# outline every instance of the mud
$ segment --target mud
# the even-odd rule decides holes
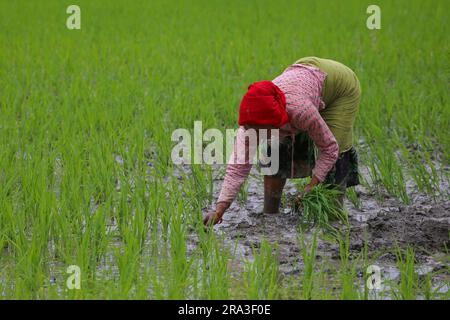
[[[450,245],[449,241],[450,219],[450,201],[447,195],[435,200],[414,190],[413,184],[408,184],[408,190],[412,200],[410,205],[403,204],[398,200],[385,194],[381,202],[365,187],[357,185],[356,190],[361,204],[358,209],[346,198],[345,205],[348,211],[349,225],[338,224],[334,226],[342,231],[348,230],[350,257],[355,257],[360,254],[366,238],[369,258],[374,260],[386,270],[391,270],[395,264],[395,247],[405,248],[408,244],[414,248],[419,269],[431,271],[446,269],[448,276],[449,256],[447,249]],[[222,223],[214,227],[217,233],[223,236],[229,247],[236,249],[236,259],[252,259],[252,247],[258,248],[263,238],[272,244],[278,243],[278,257],[280,271],[285,274],[301,273],[302,265],[299,238],[298,225],[300,218],[297,214],[293,214],[289,208],[282,208],[278,214],[262,214],[263,202],[263,186],[262,177],[249,177],[248,197],[246,202],[240,204],[235,201],[225,214]],[[322,236],[318,240],[317,261],[326,260],[338,263],[340,257],[339,243]],[[284,192],[292,195],[297,192],[294,184],[288,180]],[[220,190],[221,180],[216,180],[215,197],[217,197]],[[448,181],[442,181],[443,190],[448,190]],[[305,232],[306,239],[310,238],[314,229]]]
[[[389,249],[395,247],[397,243],[401,247],[408,245],[413,246],[419,259],[426,255],[439,252],[444,252],[449,246],[450,214],[450,201],[443,201],[431,204],[423,203],[419,203],[408,206],[401,205],[380,210],[370,217],[363,223],[357,224],[358,221],[353,221],[352,237],[352,246],[356,249],[361,245],[364,239],[363,235],[365,229],[367,232],[367,244],[371,250],[384,249]]]

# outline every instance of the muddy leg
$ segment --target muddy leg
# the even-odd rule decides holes
[[[286,182],[286,178],[281,178],[269,176],[264,176],[264,206],[263,213],[278,213],[282,195],[282,191]]]

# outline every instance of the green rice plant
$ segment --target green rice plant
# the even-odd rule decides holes
[[[355,207],[355,208],[360,209],[362,208],[362,202],[359,196],[354,187],[349,187],[351,188],[347,188],[346,193],[347,198],[350,200]]]
[[[367,283],[368,276],[367,273],[367,269],[369,265],[370,264],[368,255],[369,251],[368,246],[367,232],[367,228],[364,228],[364,244],[362,250],[362,257],[363,261],[362,268],[364,285],[363,298],[364,300],[368,300],[369,296],[369,289]]]
[[[170,259],[169,276],[167,280],[168,286],[168,294],[167,298],[172,299],[182,299],[186,298],[188,289],[190,285],[190,271],[193,260],[187,257],[187,246],[186,241],[187,225],[183,223],[183,219],[182,214],[184,210],[181,204],[180,204],[172,209],[172,217],[170,227]]]
[[[195,211],[204,207],[207,203],[212,204],[213,187],[212,182],[212,175],[211,168],[206,167],[205,169],[200,165],[191,165],[191,173],[189,174],[182,172],[183,182],[182,189],[186,198],[190,200],[190,207]],[[174,183],[174,187],[178,189],[178,185]]]
[[[382,145],[376,145],[371,146],[371,150],[373,155],[372,160],[374,164],[374,170],[377,170],[379,174],[378,175],[387,191],[391,194],[401,199],[404,203],[409,204],[410,200],[406,190],[404,175],[402,168],[394,152],[387,148],[386,143]]]
[[[279,279],[278,263],[277,259],[278,255],[278,246],[273,247],[265,238],[260,243],[259,249],[252,245],[253,261],[246,261],[244,275],[245,283],[245,287],[247,294],[247,299],[274,299],[277,295]]]
[[[195,295],[195,298],[204,299],[230,299],[230,290],[232,283],[231,271],[229,268],[229,260],[231,259],[231,255],[230,251],[222,247],[223,239],[218,239],[214,233],[204,231],[203,226],[198,226],[198,232],[200,239],[199,247],[198,248],[199,265],[198,273],[194,271],[194,280],[198,279],[196,284],[193,286],[199,286],[197,295]]]
[[[314,225],[332,230],[331,223],[337,220],[345,222],[347,221],[347,216],[340,203],[339,204],[340,191],[329,185],[318,185],[309,192],[305,194],[301,197],[300,201],[295,197],[288,200],[290,202],[294,212],[301,214],[302,220],[301,226],[304,227]]]
[[[315,269],[316,260],[317,242],[317,230],[313,234],[311,243],[309,248],[305,241],[304,233],[300,231],[300,236],[299,240],[301,249],[301,254],[303,259],[304,269],[304,273],[302,277],[302,295],[303,299],[307,300],[311,300],[313,294],[314,284],[316,276]]]
[[[350,257],[349,245],[350,243],[349,235],[350,236],[348,231],[344,236],[339,239],[340,257],[339,281],[340,289],[340,298],[343,300],[356,300],[360,298],[362,294],[361,294],[359,286],[354,282],[357,278],[357,267],[359,263],[360,259],[359,257],[351,262]]]
[[[421,292],[423,295],[424,299],[428,300],[432,300],[434,297],[432,285],[432,282],[433,274],[430,272],[426,274],[424,279],[423,280],[421,286],[420,284]]]
[[[241,187],[237,196],[237,199],[238,203],[242,205],[246,203],[248,199],[248,189],[249,183],[248,185],[248,181],[249,180],[245,181]]]
[[[450,267],[448,267],[449,256],[448,253],[447,248],[445,248],[446,256],[442,260],[443,267],[426,273],[425,275],[419,276],[418,286],[418,295],[422,298],[428,300],[436,300],[434,299],[448,300],[450,297],[450,282],[448,278],[448,275],[450,271]],[[435,283],[434,279],[441,279],[443,280]]]
[[[400,273],[400,280],[398,285],[393,294],[396,298],[404,300],[415,300],[417,297],[419,286],[418,275],[415,271],[415,253],[412,247],[408,246],[404,252],[397,245],[396,252],[396,259],[397,267]]]
[[[339,298],[336,294],[334,275],[331,268],[334,264],[330,261],[326,261],[325,263],[321,263],[318,270],[315,275],[316,277],[314,287],[315,287],[314,292],[314,299],[319,300],[330,300]]]

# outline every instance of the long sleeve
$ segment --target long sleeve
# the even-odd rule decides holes
[[[319,150],[319,154],[313,173],[321,182],[325,180],[326,176],[334,165],[338,157],[339,149],[336,139],[321,116],[319,110],[325,108],[325,104],[321,98],[321,94],[326,74],[317,68],[310,66],[298,64],[294,64],[286,69],[282,74],[272,81],[285,93],[286,99],[286,107],[289,114],[291,126],[302,131],[306,131]]]
[[[319,150],[319,155],[312,173],[317,177],[320,182],[324,181],[328,173],[334,165],[338,157],[339,149],[336,139],[321,116],[319,112],[312,102],[303,101],[302,105],[294,109],[291,114],[291,125],[300,130],[306,131]]]
[[[248,176],[252,167],[253,159],[257,149],[257,139],[256,139],[250,143],[251,139],[247,139],[246,131],[243,127],[239,127],[233,149],[228,163],[224,180],[218,200],[218,202],[233,202],[239,191],[242,184],[244,183]]]

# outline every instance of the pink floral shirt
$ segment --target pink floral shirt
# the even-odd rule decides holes
[[[319,111],[326,107],[321,98],[322,89],[326,74],[317,68],[312,66],[297,64],[293,64],[286,69],[283,73],[272,81],[276,85],[284,92],[286,99],[286,108],[291,122],[279,129],[280,140],[290,135],[295,135],[301,131],[306,132],[314,142],[318,149],[319,153],[313,173],[322,183],[327,174],[333,167],[338,157],[339,149],[336,139],[321,116]],[[248,159],[253,159],[254,150],[249,149],[248,139],[245,139],[245,130],[243,126],[239,127],[233,151],[227,168],[225,177],[219,197],[217,202],[232,202],[239,191],[241,186],[248,176],[250,172],[252,165]],[[243,162],[236,161],[237,158],[247,160]]]

